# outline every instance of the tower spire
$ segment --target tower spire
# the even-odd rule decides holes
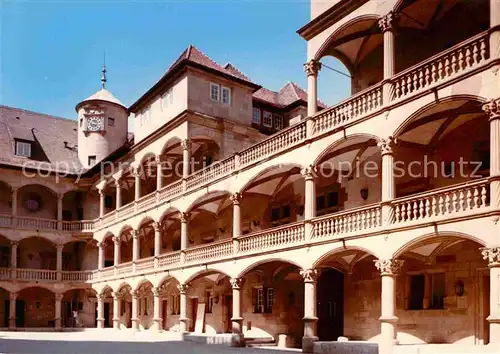
[[[104,59],[102,69],[101,84],[103,89],[107,88],[106,87],[107,78],[106,75],[107,69],[106,71],[105,55],[105,51],[104,54]]]

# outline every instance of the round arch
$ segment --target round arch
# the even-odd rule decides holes
[[[35,183],[33,184],[26,184],[19,188],[18,190],[18,194],[22,192],[24,189],[36,187],[37,188],[41,188],[41,189],[49,191],[52,195],[57,197],[58,193],[53,189],[45,185],[39,184],[40,183]]]
[[[263,260],[259,260],[246,266],[245,268],[238,273],[237,278],[239,278],[243,277],[257,267],[261,265],[269,263],[276,262],[282,263],[297,267],[299,270],[302,269],[302,265],[297,262],[294,261],[289,259],[285,259],[277,257],[273,257],[275,258],[268,258]]]
[[[224,270],[218,269],[213,267],[211,268],[203,269],[198,271],[186,278],[186,280],[182,283],[184,284],[188,284],[196,280],[201,277],[209,275],[216,273],[219,273],[229,278],[231,278],[231,276]]]
[[[133,287],[131,284],[132,289],[135,290],[139,290],[140,287],[144,285],[149,284],[152,286],[150,287],[154,287],[154,282],[147,278],[142,278],[137,281]]]
[[[174,275],[170,274],[168,272],[164,274],[163,274],[155,281],[150,280],[153,284],[154,286],[159,287],[166,283],[167,283],[173,280],[175,282],[179,284],[180,284],[180,281]]]
[[[32,239],[39,239],[43,241],[46,241],[56,248],[57,244],[54,240],[53,240],[48,237],[44,236],[40,234],[41,235],[33,235],[26,237],[25,237],[20,240],[19,239],[19,244],[24,243],[25,243],[25,241]]]
[[[111,289],[115,292],[116,292],[120,291],[122,288],[129,287],[130,289],[134,289],[133,284],[125,280],[123,280],[121,281],[116,283],[114,288]]]
[[[176,148],[176,147],[181,145],[182,139],[179,137],[176,136],[169,138],[164,144],[161,149],[160,154],[162,156],[170,150]]]
[[[197,198],[187,206],[186,211],[188,213],[196,209],[197,208],[209,203],[219,200],[224,200],[230,196],[232,192],[225,190],[218,190],[214,191],[211,191]]]
[[[300,164],[296,163],[279,163],[281,164],[277,164],[270,166],[269,166],[255,174],[239,189],[239,193],[244,193],[250,187],[254,184],[259,181],[259,179],[267,175],[269,172],[274,171],[284,170],[288,167],[290,168],[287,170],[298,169],[299,171],[304,167]]]
[[[159,222],[162,223],[166,220],[170,218],[175,215],[178,217],[181,211],[178,208],[170,206],[171,207],[166,208],[161,214],[158,219]]]

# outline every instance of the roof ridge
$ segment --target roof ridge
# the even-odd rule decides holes
[[[10,106],[6,105],[0,105],[0,108],[4,108],[11,109],[24,112],[27,113],[45,116],[49,118],[61,120],[71,122],[77,123],[78,122],[74,119],[57,116],[45,113],[40,112],[36,112],[31,110],[20,108]]]

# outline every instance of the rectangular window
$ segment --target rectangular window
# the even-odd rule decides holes
[[[214,83],[210,83],[210,97],[212,101],[220,102],[220,85]]]
[[[16,155],[19,156],[27,157],[31,157],[31,143],[30,143],[18,141],[16,143]]]
[[[437,273],[431,275],[431,293],[432,295],[430,307],[433,309],[444,309],[445,287],[445,273]]]
[[[260,125],[261,123],[261,109],[255,107],[253,108],[252,123]]]
[[[256,287],[252,289],[252,301],[253,313],[272,313],[273,304],[274,300],[274,289],[265,287]]]
[[[94,155],[90,155],[92,156],[88,156],[88,164],[89,166],[93,166],[96,162],[96,156]]]
[[[171,88],[161,96],[161,105],[162,109],[166,109],[167,108],[173,104],[173,88]]]
[[[180,313],[180,295],[176,294],[177,295],[171,295],[171,302],[170,300],[171,306],[171,314],[174,315],[179,315]]]
[[[115,126],[115,119],[111,117],[108,117],[108,126],[113,127]]]
[[[410,277],[410,289],[409,310],[419,310],[423,309],[423,303],[425,291],[425,275],[415,275]]]
[[[212,313],[213,309],[213,305],[214,301],[213,292],[212,290],[207,290],[205,293],[205,313]]]
[[[273,125],[273,121],[272,123],[273,116],[271,112],[265,111],[263,113],[263,125],[267,127],[272,127]]]
[[[271,211],[271,221],[276,221],[280,219],[280,208],[278,207],[276,208],[272,208]]]
[[[84,126],[83,125],[83,119],[82,117],[79,121],[80,127]]]
[[[226,87],[222,86],[222,103],[228,105],[232,104],[231,103],[231,89]]]
[[[283,116],[281,115],[276,115],[275,113],[274,118],[274,123],[275,129],[277,129],[279,130],[283,128]]]
[[[267,313],[272,313],[273,304],[274,300],[274,289],[272,288],[264,288],[265,290],[265,297],[266,295],[265,302],[265,307],[264,312]]]

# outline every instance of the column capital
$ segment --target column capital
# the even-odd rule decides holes
[[[133,239],[138,239],[139,237],[139,230],[131,230],[131,232],[130,232]]]
[[[19,189],[19,187],[10,187],[11,193],[17,193],[17,192]]]
[[[394,152],[394,149],[397,144],[397,140],[395,139],[391,136],[390,136],[386,138],[382,138],[377,144],[381,151],[381,156],[391,154],[391,156]]]
[[[55,300],[60,302],[61,301],[62,301],[64,295],[59,293],[56,293],[55,296]]]
[[[378,19],[378,24],[382,32],[391,31],[394,29],[396,16],[394,12],[391,11],[384,16],[383,16]]]
[[[142,166],[136,166],[132,168],[132,170],[131,174],[132,174],[134,178],[141,178],[142,174]]]
[[[181,142],[181,146],[183,150],[189,150],[191,145],[191,140],[189,139],[183,139]]]
[[[312,165],[309,165],[309,166],[302,168],[301,171],[300,171],[305,180],[312,180],[316,178],[317,176],[317,167]]]
[[[152,290],[153,296],[156,297],[160,297],[161,293],[161,291],[160,287],[153,287]]]
[[[113,238],[112,238],[115,245],[120,245],[121,241],[121,238],[118,236],[113,236]]]
[[[17,299],[18,293],[19,292],[10,292],[9,295],[9,300],[11,301],[15,301]]]
[[[64,246],[64,244],[57,244],[56,247],[57,251],[59,252],[63,250]]]
[[[161,164],[162,160],[161,155],[155,155],[155,163],[157,164]]]
[[[115,188],[121,188],[122,185],[121,180],[122,179],[114,179],[114,182]]]
[[[380,260],[374,260],[376,268],[380,271],[380,272],[382,276],[387,275],[398,275],[401,270],[403,266],[404,262],[403,260],[394,259]]]
[[[489,120],[492,121],[490,120],[500,119],[500,98],[496,98],[489,101],[482,106],[483,111],[488,115],[489,115]]]
[[[13,247],[17,247],[19,243],[19,241],[10,241],[10,245]]]
[[[124,294],[122,292],[118,291],[119,292],[112,292],[112,295],[113,299],[120,299],[122,298]]]
[[[486,248],[485,246],[484,248],[480,248],[481,253],[483,257],[483,259],[488,261],[488,266],[491,267],[500,267],[500,247]]]
[[[104,301],[105,297],[106,299],[106,294],[104,293],[100,293],[96,295],[98,302],[100,302]]]
[[[230,282],[232,289],[240,289],[242,287],[244,280],[243,278],[232,278],[231,277]]]
[[[100,248],[105,248],[105,242],[101,241],[100,241],[98,242],[97,243],[97,247]]]
[[[105,192],[104,189],[98,189],[98,193],[100,197],[104,197],[105,196]]]
[[[305,283],[314,283],[317,281],[318,273],[316,269],[304,269],[300,271],[300,275],[303,277]]]
[[[62,201],[62,200],[64,197],[64,193],[57,193],[57,197],[58,201]]]
[[[131,290],[130,293],[133,299],[139,299],[140,295],[140,292],[137,290]]]
[[[322,65],[319,61],[315,59],[311,59],[311,60],[304,64],[304,72],[305,70],[307,76],[317,76],[322,67]]]
[[[154,222],[152,223],[154,231],[155,232],[160,232],[161,230],[162,225],[161,222]]]
[[[189,285],[187,284],[178,284],[177,287],[179,291],[179,293],[184,295],[187,294],[188,288],[189,290]]]
[[[242,197],[242,194],[240,193],[235,193],[230,196],[230,199],[234,206],[235,205],[239,205],[241,201]]]
[[[189,220],[189,213],[185,212],[181,212],[180,211],[179,216],[181,223],[187,223]]]

